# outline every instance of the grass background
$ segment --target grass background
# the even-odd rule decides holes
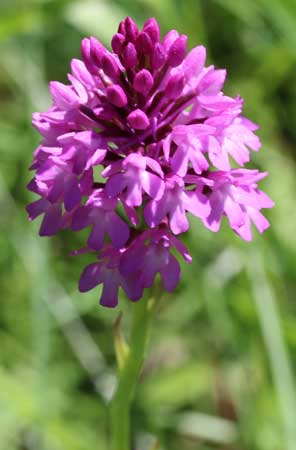
[[[228,69],[225,92],[230,95],[241,94],[246,100],[245,115],[261,125],[259,133],[264,145],[260,153],[253,156],[254,166],[269,171],[270,175],[261,185],[277,203],[274,210],[267,212],[273,226],[262,237],[256,233],[252,244],[244,243],[223,224],[220,234],[212,234],[194,220],[185,240],[193,255],[194,263],[183,268],[182,280],[176,292],[162,303],[151,333],[150,349],[133,409],[134,450],[150,450],[157,437],[161,450],[296,450],[296,407],[295,384],[296,362],[296,211],[295,207],[296,105],[296,0],[158,0],[75,1],[67,0],[1,0],[0,11],[0,245],[1,285],[0,346],[0,450],[106,450],[108,437],[107,402],[114,384],[113,324],[119,312],[98,307],[98,289],[83,295],[77,292],[77,281],[82,267],[89,259],[69,257],[69,252],[80,245],[82,236],[65,233],[51,239],[38,237],[38,223],[29,224],[23,206],[34,198],[25,187],[30,178],[28,167],[39,138],[30,125],[32,111],[45,109],[49,104],[47,84],[50,79],[65,81],[70,59],[79,56],[80,38],[93,34],[107,44],[123,16],[130,15],[141,25],[151,15],[160,21],[163,33],[172,28],[189,35],[189,47],[202,43],[208,48],[208,62]],[[129,327],[130,304],[123,298],[120,308],[124,313],[124,329]]]

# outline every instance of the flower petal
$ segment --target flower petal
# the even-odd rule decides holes
[[[102,283],[102,271],[101,264],[98,262],[90,264],[86,267],[81,275],[79,283],[79,288],[80,292],[84,292],[88,291],[92,289],[99,284]]]

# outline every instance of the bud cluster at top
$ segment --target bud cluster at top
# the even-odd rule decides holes
[[[50,82],[52,105],[48,111],[33,114],[33,124],[42,136],[42,142],[36,150],[31,168],[36,172],[28,188],[41,197],[27,207],[30,220],[43,213],[40,235],[49,237],[65,227],[75,231],[90,228],[86,247],[78,252],[92,251],[97,253],[97,261],[87,266],[82,273],[79,286],[81,291],[86,291],[99,284],[103,285],[101,304],[112,307],[118,303],[118,291],[121,287],[132,301],[142,298],[144,288],[150,287],[159,272],[165,289],[172,292],[180,279],[180,267],[174,253],[178,253],[188,262],[192,262],[186,247],[175,237],[189,229],[188,213],[200,219],[205,227],[215,232],[219,230],[222,217],[227,216],[230,227],[246,241],[252,240],[251,223],[262,233],[270,224],[259,210],[273,206],[273,202],[256,185],[267,174],[243,167],[250,159],[250,150],[259,151],[260,139],[253,133],[258,127],[241,115],[243,102],[240,97],[232,98],[221,93],[227,71],[205,66],[206,52],[204,46],[197,46],[187,53],[187,37],[172,29],[161,39],[158,23],[154,18],[148,19],[141,32],[131,18],[127,17],[120,25],[112,40],[112,52],[108,51],[94,36],[81,40],[82,60],[72,59],[68,85],[57,82]],[[231,167],[231,160],[236,163],[235,169]]]

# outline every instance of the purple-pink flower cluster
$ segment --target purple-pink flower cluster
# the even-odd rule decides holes
[[[159,272],[165,290],[172,291],[180,279],[180,267],[174,253],[178,253],[188,262],[192,262],[186,247],[175,237],[189,230],[188,213],[200,219],[204,226],[215,232],[219,230],[222,217],[226,216],[231,228],[246,241],[252,240],[251,222],[262,232],[270,225],[260,209],[273,207],[273,202],[256,185],[267,174],[243,167],[250,159],[250,150],[259,151],[260,139],[253,133],[258,127],[241,115],[243,103],[241,97],[231,98],[221,92],[227,71],[205,66],[206,52],[204,46],[198,46],[186,53],[187,37],[172,29],[161,39],[158,23],[154,18],[148,19],[141,32],[130,17],[120,23],[118,31],[112,38],[112,53],[93,37],[82,39],[82,60],[72,59],[68,85],[57,82],[50,82],[52,105],[48,111],[33,114],[33,124],[44,139],[35,151],[31,169],[36,172],[28,188],[41,197],[27,207],[30,220],[43,213],[40,235],[49,237],[65,227],[77,231],[86,228],[90,230],[86,246],[83,251],[94,251],[97,255],[97,261],[87,266],[81,276],[79,288],[83,292],[103,283],[101,305],[116,307],[120,286],[134,302],[142,297],[144,289],[150,287]],[[235,161],[237,169],[231,167],[231,159]]]

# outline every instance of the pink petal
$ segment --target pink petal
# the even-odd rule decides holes
[[[169,219],[170,227],[171,229],[174,234],[179,234],[188,230],[189,228],[189,223],[186,216],[185,211],[183,207],[180,203],[180,202],[175,205],[173,209],[170,210],[169,215],[170,221]]]
[[[130,233],[128,225],[115,213],[112,212],[107,215],[106,220],[106,227],[107,231],[109,234],[113,245],[118,249],[124,246],[124,244],[128,241]]]
[[[223,140],[222,147],[222,151],[224,152],[228,152],[239,165],[243,165],[250,160],[249,151],[242,143],[235,142],[229,138],[227,137]]]
[[[112,308],[117,306],[118,302],[118,295],[119,283],[118,276],[115,271],[116,270],[110,270],[109,270],[106,275],[105,273],[104,282],[102,294],[100,300],[100,304],[104,306]]]
[[[167,212],[166,209],[166,196],[162,196],[164,197],[158,201],[153,200],[148,203],[145,207],[143,212],[145,220],[148,225],[149,226],[154,227],[158,225],[164,218]]]
[[[190,81],[190,77],[191,78],[198,75],[204,66],[206,58],[206,51],[205,47],[200,45],[192,49],[188,54],[185,59],[183,64],[183,68],[184,74],[187,80]]]
[[[251,223],[249,218],[246,214],[245,221],[245,223],[240,227],[234,230],[241,238],[248,242],[252,241],[252,234]]]
[[[119,174],[112,175],[108,180],[105,186],[106,191],[107,195],[111,197],[115,197],[126,188],[126,180],[123,174],[119,173]]]
[[[76,59],[72,59],[71,64],[71,69],[72,73],[76,79],[80,81],[83,84],[90,87],[95,87],[94,79],[93,78],[90,74],[86,68],[85,64],[80,60]]]
[[[161,198],[163,196],[164,190],[164,183],[162,179],[161,179],[156,175],[146,171],[143,171],[141,175],[141,180],[143,189],[148,195],[156,200]]]
[[[75,212],[73,218],[71,227],[73,231],[78,231],[88,226],[92,223],[92,218],[91,216],[92,208],[87,206],[80,206]]]
[[[59,204],[52,204],[47,210],[45,214],[40,228],[39,235],[42,236],[50,236],[56,234],[60,229],[60,228],[62,217],[61,205]]]
[[[88,239],[87,244],[92,248],[95,250],[100,250],[102,247],[104,242],[105,230],[105,224],[104,220],[100,220],[98,219],[103,217],[98,215],[97,220],[94,224],[91,232]]]
[[[125,197],[126,204],[129,206],[140,206],[142,202],[142,189],[140,183],[135,180],[134,183],[130,183],[127,187],[127,191]]]
[[[145,159],[147,166],[160,176],[162,179],[163,175],[163,172],[160,165],[156,160],[149,157],[145,157]]]
[[[48,207],[50,204],[46,199],[42,198],[41,198],[38,200],[33,202],[26,207],[29,217],[29,220],[33,220],[38,216],[44,212],[45,212]]]
[[[226,171],[230,171],[230,165],[228,156],[226,152],[222,150],[222,149],[219,143],[215,137],[211,136],[210,135],[208,140],[209,144],[209,148],[208,152],[210,160],[214,166],[218,169]]]
[[[128,206],[123,200],[123,206],[127,216],[132,225],[137,226],[139,223],[139,219],[136,210],[132,207]]]
[[[89,265],[85,268],[80,278],[79,283],[79,288],[80,292],[84,292],[88,291],[92,289],[99,284],[102,283],[101,264],[97,262]]]
[[[269,229],[270,224],[269,222],[261,212],[254,208],[252,208],[248,207],[247,210],[249,216],[253,222],[260,233],[263,233],[268,227]]]
[[[218,94],[221,90],[223,86],[226,76],[226,70],[211,70],[213,71],[209,71],[206,75],[201,81],[198,87],[199,92],[200,92],[204,95],[214,95]]]
[[[75,176],[71,176],[68,180],[65,181],[64,194],[64,198],[65,210],[70,211],[76,206],[80,203],[82,197],[77,180]]]
[[[167,291],[172,292],[176,287],[179,281],[181,272],[179,263],[173,255],[169,254],[168,258],[168,262],[160,271],[163,284],[164,287]]]
[[[192,164],[194,170],[196,174],[200,174],[204,171],[208,169],[209,165],[208,162],[203,154],[200,150],[191,150],[190,153],[189,158]]]
[[[54,102],[56,106],[60,108],[65,110],[69,110],[79,106],[80,103],[79,98],[72,88],[63,84],[59,82],[52,81],[50,84],[50,91]]]
[[[106,150],[98,149],[92,155],[87,161],[85,168],[85,170],[87,170],[94,166],[95,166],[101,163],[104,159],[106,155]]]
[[[175,173],[182,177],[186,175],[188,168],[188,151],[184,150],[184,147],[178,147],[173,156],[171,159],[171,166],[174,172]]]
[[[216,232],[220,229],[221,221],[224,210],[224,203],[225,199],[224,195],[218,192],[213,192],[211,196],[210,197],[210,203],[211,211],[208,217],[203,221],[204,223],[211,231]]]
[[[183,202],[185,209],[195,216],[199,218],[206,218],[210,214],[211,210],[208,198],[204,195],[201,193],[197,191],[190,191],[183,194]]]
[[[122,277],[121,284],[122,287],[127,295],[132,301],[136,301],[140,300],[143,294],[143,287],[140,281],[138,273],[136,273],[130,275],[126,277]]]
[[[81,105],[82,104],[86,104],[88,100],[88,95],[86,90],[82,83],[76,79],[76,78],[69,74],[68,73],[68,78],[69,80],[72,84],[79,97]]]
[[[171,235],[170,238],[172,244],[175,248],[177,250],[187,263],[191,263],[192,262],[192,258],[189,253],[185,245],[176,238],[175,236]]]
[[[225,199],[224,205],[224,209],[225,213],[227,216],[231,227],[236,230],[237,229],[243,225],[244,225],[245,219],[245,214],[242,210],[239,204],[236,203],[231,197],[227,196]]]

